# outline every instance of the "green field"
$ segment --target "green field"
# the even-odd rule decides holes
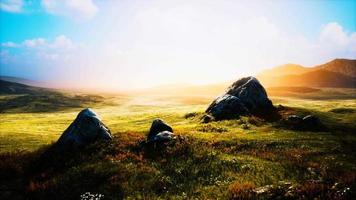
[[[314,114],[329,128],[325,132],[294,131],[278,126],[278,122],[267,122],[260,119],[244,117],[238,120],[227,120],[205,124],[201,123],[200,117],[216,94],[176,96],[102,95],[105,100],[90,102],[48,111],[42,106],[40,111],[13,108],[5,109],[0,115],[0,143],[1,175],[7,179],[1,181],[9,197],[19,191],[16,197],[30,196],[32,198],[75,199],[85,192],[105,194],[105,199],[119,199],[123,197],[130,199],[180,199],[195,198],[199,199],[254,198],[252,189],[271,184],[276,185],[286,181],[300,188],[298,194],[291,194],[292,199],[302,195],[306,198],[315,198],[323,199],[338,197],[331,188],[336,185],[347,192],[341,198],[349,198],[355,195],[356,171],[356,89],[323,89],[305,93],[298,91],[288,92],[288,95],[280,95],[279,90],[271,99],[275,105],[280,104],[288,108],[288,113],[301,115]],[[72,155],[57,155],[58,157],[41,160],[40,156],[61,134],[75,118],[79,111],[85,107],[91,107],[101,118],[115,136],[114,141],[110,144],[98,143]],[[142,149],[138,143],[143,140],[154,118],[161,118],[172,126],[175,134],[181,137],[164,149]],[[3,94],[0,99],[14,98]]]

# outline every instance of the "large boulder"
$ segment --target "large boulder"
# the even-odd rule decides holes
[[[78,114],[76,118],[64,132],[61,136],[57,142],[57,145],[61,147],[76,147],[85,146],[98,140],[112,140],[112,136],[110,131],[102,122],[98,115],[93,111],[89,108],[83,110]]]
[[[219,120],[224,119],[236,118],[242,115],[262,115],[271,111],[275,109],[271,101],[268,97],[266,92],[264,88],[256,78],[252,77],[246,77],[240,79],[235,82],[228,88],[226,93],[213,101],[206,111],[208,114],[212,115],[215,119]]]
[[[148,136],[147,141],[150,142],[155,142],[168,141],[172,139],[173,139],[173,129],[166,123],[163,120],[159,119],[155,119],[152,123]]]
[[[209,107],[207,111],[209,113],[214,116],[215,119],[224,119],[233,118],[237,117],[241,115],[245,115],[249,114],[249,111],[238,97],[230,95],[231,94],[225,94],[215,99]]]

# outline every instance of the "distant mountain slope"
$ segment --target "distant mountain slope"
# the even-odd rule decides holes
[[[313,67],[316,69],[321,69],[325,70],[339,73],[344,75],[349,76],[356,78],[356,60],[340,59],[336,59],[327,63]]]
[[[271,79],[265,80],[267,79],[261,79],[261,83],[269,86],[295,86],[318,87],[325,87],[348,88],[352,88],[356,87],[356,79],[339,73],[320,69],[321,70],[315,70],[299,75],[290,75],[278,77]]]
[[[30,86],[43,87],[47,86],[46,85],[45,83],[38,81],[31,80],[23,78],[8,76],[0,76],[0,80],[11,82],[23,84]]]
[[[11,82],[2,80],[0,80],[0,94],[25,94],[34,93],[34,92],[39,89],[31,86],[30,86],[18,83]]]
[[[67,93],[51,89],[30,86],[23,84],[0,80],[0,112],[51,112],[65,109],[74,108],[81,108],[96,105],[104,101],[104,97],[96,95],[79,95]]]
[[[267,69],[258,74],[258,76],[271,77],[276,77],[288,75],[296,75],[305,73],[311,71],[311,68],[308,68],[300,65],[294,64],[286,64],[284,65],[278,66],[274,68],[270,69]]]
[[[262,71],[257,77],[266,87],[295,86],[318,87],[327,87],[350,88],[356,88],[356,60],[340,59],[336,59],[327,63],[313,67],[309,68],[298,65],[290,64],[280,66],[270,69]]]

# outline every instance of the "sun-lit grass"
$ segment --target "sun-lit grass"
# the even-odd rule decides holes
[[[293,112],[301,115],[314,114],[331,129],[322,132],[295,131],[276,126],[276,122],[260,122],[256,119],[244,117],[238,120],[227,120],[203,124],[200,119],[205,109],[210,102],[207,97],[195,97],[193,103],[189,103],[190,99],[154,96],[118,97],[114,104],[95,104],[91,106],[99,115],[115,136],[115,142],[94,154],[83,154],[81,159],[70,162],[66,167],[54,165],[52,174],[45,175],[43,179],[33,178],[31,184],[26,186],[32,195],[49,195],[53,192],[65,193],[71,191],[64,185],[72,183],[78,186],[70,195],[81,193],[80,184],[86,173],[93,173],[92,177],[85,177],[89,181],[107,181],[98,189],[91,185],[83,185],[82,189],[104,192],[109,199],[123,195],[128,198],[164,199],[171,198],[183,199],[187,197],[208,198],[237,198],[252,195],[251,189],[270,184],[276,184],[280,181],[289,181],[296,185],[311,180],[327,180],[331,183],[355,184],[356,178],[353,174],[356,169],[355,142],[356,101],[348,99],[340,99],[316,100],[287,97],[271,97],[274,103],[292,108]],[[54,112],[24,113],[1,113],[0,134],[0,152],[13,152],[21,150],[35,151],[45,145],[54,142],[74,119],[81,108],[72,108]],[[156,152],[146,149],[140,149],[139,144],[147,133],[154,118],[161,118],[173,127],[175,134],[189,139],[173,144],[170,148]],[[327,191],[330,185],[307,185],[299,190],[311,196],[330,195]],[[1,164],[2,168],[19,169],[19,175],[23,167],[14,161],[9,164]],[[333,109],[341,109],[341,111],[334,112]],[[243,128],[244,123],[249,128]],[[58,168],[64,170],[57,172]]]
[[[242,139],[253,139],[262,140],[268,138],[278,138],[288,136],[295,138],[307,133],[296,133],[292,131],[275,129],[271,127],[271,124],[265,124],[259,127],[251,125],[248,130],[243,129],[240,123],[235,120],[230,120],[210,123],[217,127],[211,131],[203,129],[205,125],[200,123],[200,115],[195,118],[185,118],[185,114],[194,112],[203,113],[209,102],[207,100],[205,104],[191,104],[170,100],[167,96],[166,100],[156,99],[160,97],[137,97],[133,98],[121,99],[115,106],[95,105],[91,106],[101,117],[104,122],[111,130],[115,134],[130,131],[134,131],[144,134],[148,131],[151,121],[156,118],[161,118],[171,124],[177,134],[189,135],[201,138],[220,140],[237,138]],[[74,119],[81,108],[76,108],[56,112],[36,113],[1,113],[0,134],[0,143],[1,151],[22,150],[34,150],[44,144],[48,144],[56,141],[61,134],[69,125]],[[275,105],[281,104],[285,106],[294,107],[301,110],[301,114],[305,110],[312,113],[314,112],[330,121],[337,121],[338,124],[346,124],[355,127],[356,113],[337,113],[331,112],[332,109],[341,108],[356,109],[356,102],[353,100],[312,100],[298,99],[287,97],[271,97]],[[221,133],[216,134],[220,128],[224,131]],[[315,133],[312,135],[319,135]]]

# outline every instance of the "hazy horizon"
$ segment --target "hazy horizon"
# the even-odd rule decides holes
[[[39,1],[7,0],[0,3],[1,12],[0,23],[0,41],[1,45],[0,62],[2,76],[11,76],[46,82],[56,87],[115,90],[114,91],[147,88],[163,85],[190,84],[195,85],[212,84],[236,79],[242,76],[253,75],[265,69],[289,63],[299,64],[308,67],[328,62],[336,58],[356,59],[356,14],[352,8],[356,7],[356,1],[251,1],[247,2],[237,1],[101,1],[92,0],[72,1],[43,0]]]

